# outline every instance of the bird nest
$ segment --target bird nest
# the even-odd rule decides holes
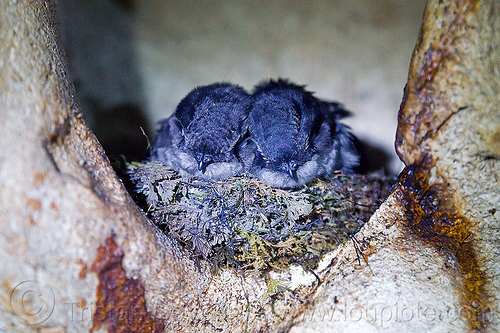
[[[389,189],[394,180],[386,177],[370,177],[359,175],[350,176],[336,173],[328,182],[316,180],[297,190],[291,191],[273,188],[255,179],[241,176],[219,181],[206,181],[195,178],[183,177],[160,162],[128,164],[128,170],[135,197],[150,219],[168,236],[175,239],[195,257],[212,262],[217,265],[228,264],[259,271],[285,268],[291,263],[298,263],[310,269],[315,267],[322,256],[347,240],[355,241],[355,233],[370,217],[389,193]]]

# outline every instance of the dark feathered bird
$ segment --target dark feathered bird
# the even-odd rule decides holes
[[[285,80],[267,81],[255,87],[252,97],[252,106],[248,120],[248,126],[251,139],[256,147],[255,156],[249,168],[250,172],[263,181],[274,187],[287,188],[292,188],[300,186],[317,177],[328,177],[338,169],[350,174],[359,163],[359,154],[356,148],[355,139],[348,131],[348,127],[337,121],[349,114],[337,103],[322,101],[316,98],[302,86],[296,85]]]
[[[245,169],[238,153],[238,147],[243,140],[246,130],[244,123],[249,111],[249,94],[240,87],[234,85],[222,83],[217,83],[211,85],[198,87],[189,93],[180,103],[171,117],[160,122],[161,125],[152,146],[151,159],[160,161],[183,174],[191,175],[206,179],[221,179],[239,174]]]

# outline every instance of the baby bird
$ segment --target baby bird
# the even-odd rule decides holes
[[[189,175],[212,180],[227,178],[238,174],[244,171],[244,166],[238,154],[238,147],[243,142],[246,131],[244,124],[249,112],[250,95],[241,87],[225,83],[216,83],[206,86],[197,87],[181,100],[174,113],[171,117],[160,122],[160,126],[152,146],[151,159],[160,161],[184,175]]]
[[[262,83],[255,88],[252,97],[252,106],[248,119],[248,127],[250,135],[250,140],[255,144],[255,156],[249,167],[249,171],[262,181],[272,186],[280,188],[294,188],[302,185],[318,177],[329,177],[337,170],[341,170],[346,173],[352,173],[359,163],[359,153],[356,148],[354,136],[348,132],[348,126],[338,123],[339,119],[349,114],[337,103],[322,101],[316,98],[302,87],[282,79],[278,80]]]

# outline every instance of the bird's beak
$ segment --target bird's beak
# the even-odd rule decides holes
[[[297,181],[297,173],[295,168],[292,168],[289,164],[287,167],[288,175],[293,179],[296,181]]]
[[[206,167],[205,162],[204,164],[203,156],[198,162],[198,170],[202,172],[203,173],[205,173]]]

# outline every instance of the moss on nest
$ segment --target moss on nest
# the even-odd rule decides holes
[[[217,264],[235,264],[244,268],[262,271],[272,268],[281,270],[294,261],[313,269],[322,256],[344,242],[364,224],[387,196],[393,180],[383,177],[349,176],[337,173],[329,182],[316,180],[297,190],[292,191],[276,189],[252,178],[238,177],[214,182],[180,176],[177,172],[158,162],[128,164],[128,171],[138,200],[149,217],[164,233],[177,240],[196,256]]]

